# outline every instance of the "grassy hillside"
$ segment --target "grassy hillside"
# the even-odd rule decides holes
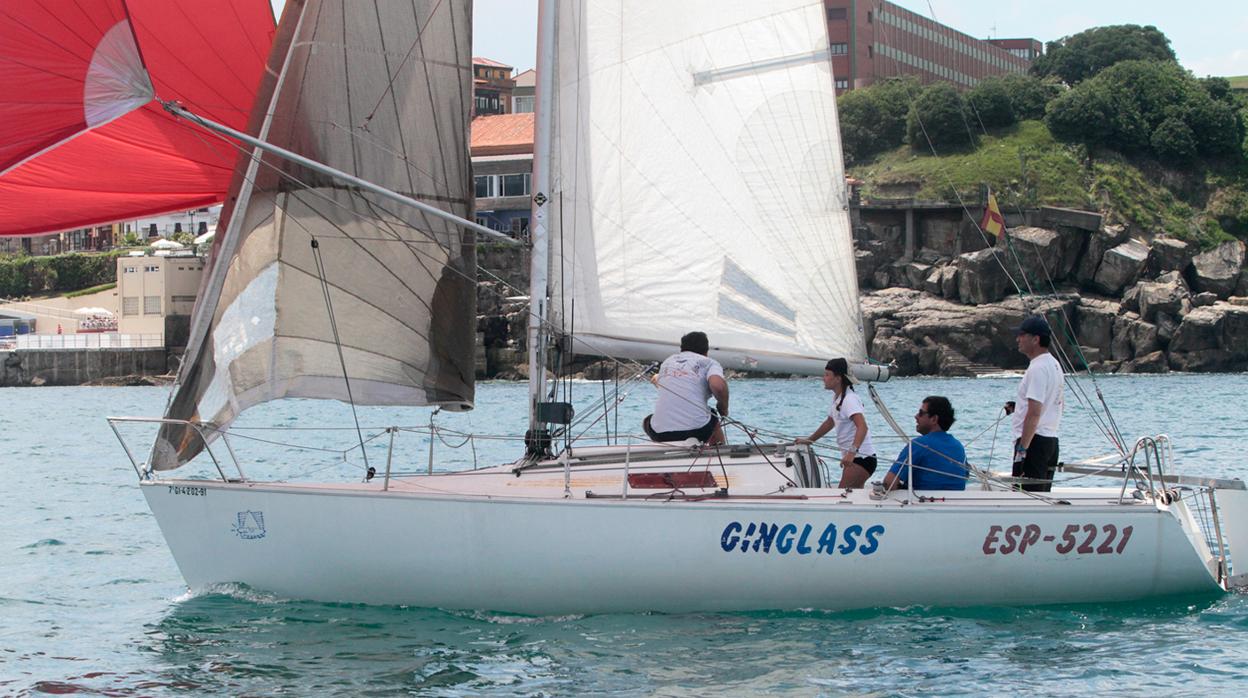
[[[911,194],[919,199],[978,202],[980,183],[991,185],[1004,212],[1042,204],[1096,210],[1105,213],[1109,222],[1129,224],[1136,232],[1144,235],[1167,234],[1206,246],[1230,238],[1230,233],[1248,234],[1248,176],[1199,166],[1183,172],[1167,170],[1151,162],[1135,162],[1112,153],[1099,154],[1089,161],[1081,148],[1057,142],[1041,121],[1027,121],[985,135],[976,151],[935,155],[917,152],[906,146],[884,153],[872,161],[849,168],[851,175],[864,181],[863,196],[867,199]]]
[[[1232,90],[1239,90],[1248,91],[1248,76],[1239,76],[1235,77],[1226,78],[1230,81]]]

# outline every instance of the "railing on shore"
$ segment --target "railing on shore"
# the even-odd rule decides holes
[[[133,334],[103,333],[53,334],[25,334],[0,340],[0,350],[41,350],[109,349],[164,348],[163,334],[157,333]]]

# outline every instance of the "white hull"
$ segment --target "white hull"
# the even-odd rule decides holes
[[[613,469],[572,470],[570,498],[563,498],[563,469],[558,466],[514,477],[507,468],[397,480],[384,492],[380,483],[338,486],[147,480],[142,488],[183,574],[194,591],[233,581],[292,598],[545,614],[629,611],[727,611],[772,609],[834,609],[918,605],[963,606],[1126,601],[1154,596],[1219,591],[1214,559],[1185,507],[1140,501],[1117,505],[1118,488],[1071,489],[1059,494],[1069,505],[1044,504],[1014,492],[931,493],[945,500],[905,504],[906,492],[875,501],[864,490],[843,498],[841,490],[792,488],[774,495],[779,476],[759,461],[735,464],[728,460],[733,497],[692,500],[642,499],[652,491],[634,491],[621,500],[622,474]],[[741,537],[758,540],[758,524],[778,527],[770,546],[741,545]],[[819,538],[835,526],[835,550],[820,549]],[[448,486],[477,490],[476,494],[446,495]],[[676,471],[671,463],[647,464],[647,469]],[[618,498],[585,498],[587,489]],[[718,461],[709,469],[721,479]],[[1035,537],[1020,551],[1020,539]]]

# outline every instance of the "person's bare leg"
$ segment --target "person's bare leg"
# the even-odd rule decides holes
[[[726,439],[723,432],[721,425],[717,424],[712,434],[706,443],[709,446],[714,446],[726,443]]]
[[[848,489],[856,489],[864,487],[870,476],[867,470],[856,463],[843,467],[839,488]]]

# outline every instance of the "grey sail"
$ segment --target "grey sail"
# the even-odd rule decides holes
[[[210,425],[209,437],[250,406],[285,397],[326,398],[375,405],[436,405],[459,410],[472,408],[475,323],[475,240],[472,232],[270,155],[241,158],[209,267],[195,312],[186,356],[165,417]],[[471,176],[468,143],[471,91],[471,0],[288,0],[249,130],[263,140],[465,218],[471,213]],[[179,467],[203,448],[193,429],[166,424],[151,455],[156,471]]]

